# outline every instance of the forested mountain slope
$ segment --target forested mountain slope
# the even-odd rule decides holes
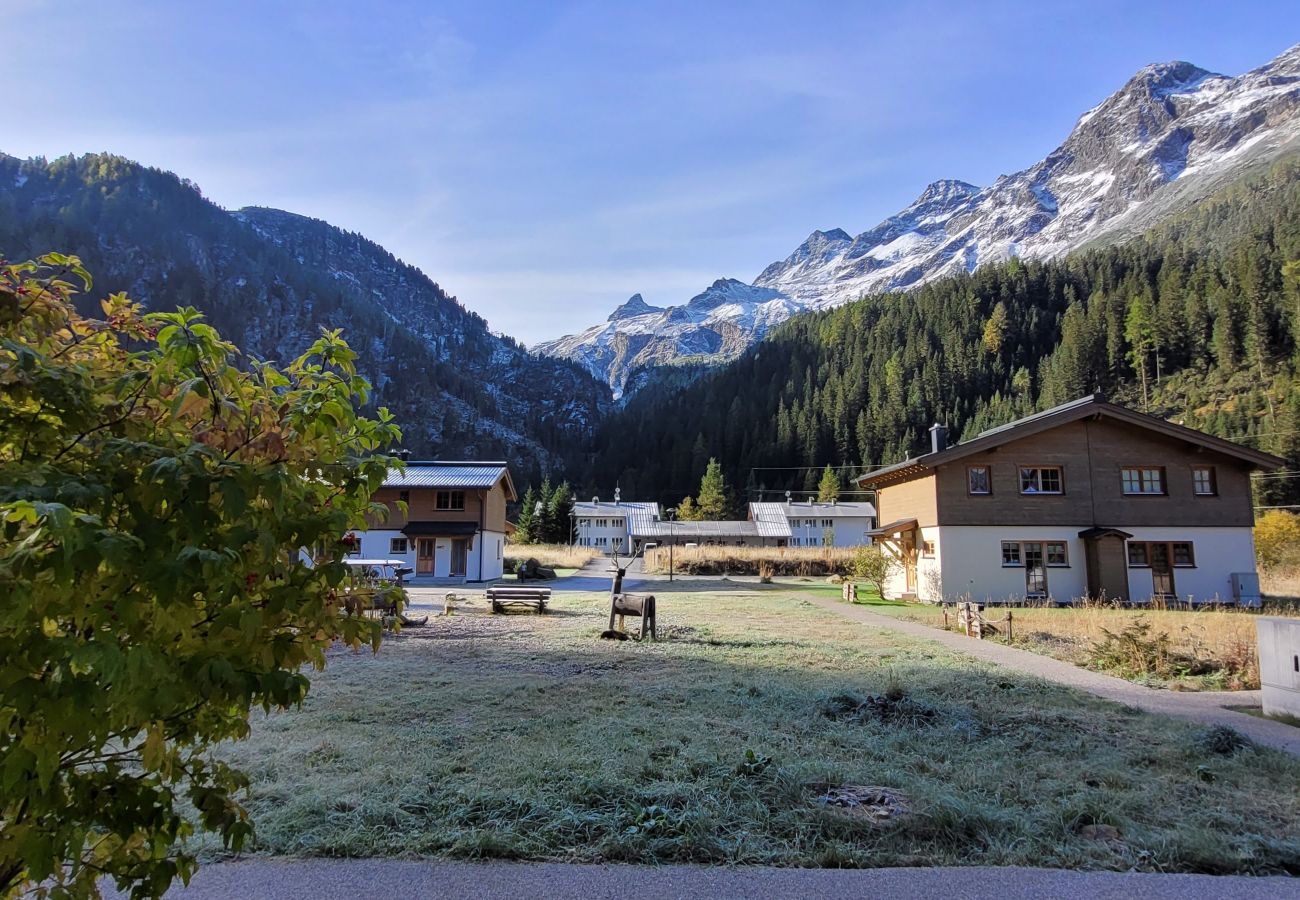
[[[904,294],[878,294],[832,311],[795,317],[734,362],[677,389],[639,392],[603,427],[591,476],[593,486],[619,483],[626,497],[674,500],[691,491],[709,455],[718,457],[734,483],[750,487],[809,488],[817,473],[745,481],[752,467],[841,465],[870,466],[897,461],[922,448],[926,427],[939,420],[964,435],[1098,389],[1130,404],[1300,461],[1300,393],[1296,381],[1300,320],[1300,265],[1287,265],[1300,258],[1300,158],[1298,153],[1223,189],[1138,240],[1045,262],[1013,260],[931,283]],[[1288,498],[1293,491],[1276,488],[1268,496]]]
[[[510,459],[521,482],[562,466],[566,455],[584,446],[610,403],[609,390],[573,363],[531,355],[517,342],[491,334],[484,320],[462,306],[429,278],[365,238],[316,220],[270,209],[247,209],[231,214],[203,198],[196,186],[173,175],[110,155],[23,161],[0,154],[0,251],[11,260],[54,250],[78,254],[97,277],[96,293],[122,289],[153,310],[195,305],[226,336],[251,355],[284,361],[298,354],[324,327],[339,328],[358,354],[361,370],[374,386],[374,402],[392,409],[403,429],[406,447],[419,456]]]

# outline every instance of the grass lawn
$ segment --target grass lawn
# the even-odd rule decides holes
[[[1196,729],[984,666],[931,643],[852,624],[778,589],[685,582],[658,585],[660,643],[600,641],[607,609],[604,595],[558,594],[553,614],[489,616],[476,607],[390,638],[377,655],[335,650],[302,709],[255,719],[252,737],[224,754],[249,773],[258,851],[327,856],[424,855],[562,860],[853,866],[960,864],[1049,866],[1211,872],[1300,872],[1300,761],[1278,752],[1209,739]],[[817,799],[840,785],[880,786],[898,792],[885,822]]]

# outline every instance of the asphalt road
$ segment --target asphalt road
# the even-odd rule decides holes
[[[167,896],[177,900],[309,898],[313,900],[377,900],[392,898],[530,898],[598,900],[693,898],[796,898],[800,900],[843,900],[857,898],[972,900],[1024,900],[1042,898],[1086,898],[1090,900],[1212,900],[1283,900],[1300,897],[1300,880],[1277,877],[1264,878],[1070,871],[1017,868],[895,868],[860,870],[746,868],[675,866],[579,865],[551,863],[485,863],[397,860],[304,860],[254,859],[202,867],[189,888],[172,890]]]

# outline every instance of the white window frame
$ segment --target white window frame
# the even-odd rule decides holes
[[[1018,467],[1018,478],[1021,495],[1034,496],[1042,495],[1053,496],[1059,496],[1064,494],[1064,482],[1063,467],[1058,465],[1027,465]],[[1053,490],[1047,490],[1042,487],[1043,481],[1043,472],[1052,471],[1056,473],[1057,488]],[[1035,487],[1027,490],[1025,485],[1026,473],[1033,473],[1033,480]]]
[[[1126,496],[1163,496],[1167,494],[1166,476],[1164,467],[1156,466],[1124,466],[1120,469],[1122,493]]]

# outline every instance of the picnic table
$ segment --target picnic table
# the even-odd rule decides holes
[[[533,606],[538,614],[545,613],[547,604],[551,597],[551,589],[543,587],[494,586],[486,589],[486,598],[489,604],[491,613],[503,612],[506,606],[512,605]]]

